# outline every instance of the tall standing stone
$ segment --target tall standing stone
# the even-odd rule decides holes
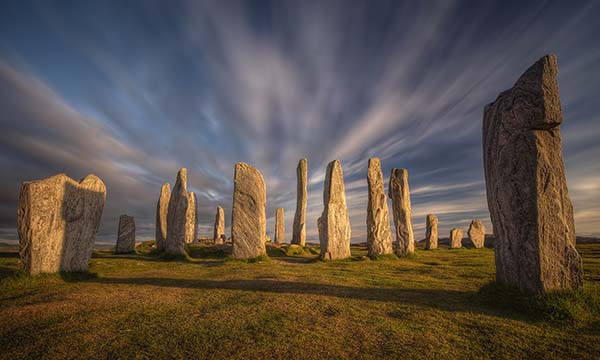
[[[429,250],[438,248],[438,219],[436,215],[432,214],[428,214],[426,220],[426,232],[425,245],[425,249]]]
[[[560,133],[560,125],[563,120],[557,78],[558,68],[556,55],[547,55],[540,59],[521,76],[512,88],[501,93],[495,101],[485,107],[483,126],[483,155],[488,205],[495,236],[496,277],[498,281],[514,286],[524,291],[538,294],[553,290],[581,288],[583,283],[582,260],[575,248],[575,231],[572,206],[567,188]]]
[[[404,256],[413,253],[415,248],[414,240],[414,236],[412,228],[410,195],[408,181],[408,170],[394,168],[391,172],[388,194],[392,201],[394,223],[396,231],[397,249],[397,255]]]
[[[217,206],[217,212],[215,218],[214,229],[213,240],[215,244],[224,244],[225,240],[225,221],[224,210],[221,206]]]
[[[485,238],[485,227],[481,220],[473,220],[470,224],[468,231],[468,236],[470,241],[475,248],[481,248],[484,246]]]
[[[285,238],[284,240],[285,235],[284,220],[284,209],[282,208],[277,208],[276,211],[276,215],[275,236],[275,244],[284,244],[285,242]]]
[[[457,248],[461,248],[462,246],[463,230],[459,228],[452,228],[450,234],[450,248],[454,249]]]
[[[266,189],[262,174],[255,168],[245,163],[242,162],[235,164],[233,202],[232,213],[232,223],[231,227],[233,247],[233,257],[240,259],[244,259],[255,258],[259,256],[266,255]]]
[[[167,182],[162,185],[160,194],[159,199],[157,202],[156,217],[156,226],[155,237],[156,247],[158,251],[164,251],[166,242],[167,234],[167,221],[168,209],[171,193],[170,184]]]
[[[321,217],[317,219],[319,233],[320,245],[321,250],[320,255],[321,259],[331,260],[351,257],[350,246],[351,229],[347,209],[342,168],[339,160],[334,160],[328,164],[325,181],[323,198],[324,208]]]
[[[393,253],[392,240],[391,236],[389,214],[380,162],[379,158],[370,158],[368,164],[367,178],[368,182],[367,228],[367,235],[368,255],[373,256],[389,254]]]
[[[115,253],[122,254],[131,253],[135,251],[135,222],[132,216],[125,215],[121,215],[119,219],[118,234],[116,246]]]
[[[305,158],[299,161],[296,172],[297,172],[297,202],[293,225],[293,234],[291,243],[303,246],[305,245],[306,238],[305,229],[306,207],[307,201],[307,159]]]
[[[188,202],[188,206],[186,212],[185,237],[185,241],[187,244],[192,243],[197,240],[197,228],[198,218],[196,201],[196,197],[194,192],[187,192]]]
[[[182,255],[186,254],[185,245],[189,236],[188,224],[190,224],[188,208],[190,208],[192,199],[187,190],[187,168],[182,168],[177,175],[177,179],[172,191],[168,206],[167,223],[167,236],[165,244],[165,254],[172,255]]]
[[[106,187],[100,178],[91,174],[78,182],[63,174],[58,174],[42,180],[24,182],[20,189],[18,213],[18,228],[21,263],[24,270],[32,274],[41,273],[87,271],[95,240],[95,236],[98,230],[106,197]]]

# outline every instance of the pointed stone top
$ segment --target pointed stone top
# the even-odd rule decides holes
[[[165,188],[169,190],[170,190],[170,184],[169,182],[165,182],[162,186],[162,189],[166,189]]]
[[[217,211],[223,211],[224,210],[223,207],[219,206],[217,206]]]
[[[185,168],[181,168],[178,173],[177,176],[176,182],[174,188],[178,188],[178,184],[183,190],[187,191],[187,169]]]

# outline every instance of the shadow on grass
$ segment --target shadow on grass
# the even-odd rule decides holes
[[[100,278],[92,276],[76,276],[64,280],[75,282],[89,282],[107,284],[144,285],[172,288],[195,289],[213,289],[288,294],[317,295],[349,299],[400,303],[432,308],[444,311],[453,311],[477,313],[529,322],[536,322],[554,320],[538,307],[520,306],[525,302],[532,301],[527,298],[520,299],[516,303],[509,300],[511,295],[507,295],[496,301],[498,291],[504,291],[495,284],[485,285],[481,291],[466,291],[431,289],[393,288],[368,288],[336,285],[262,279],[242,280],[226,280],[222,281],[168,278]],[[572,318],[567,314],[566,318]]]

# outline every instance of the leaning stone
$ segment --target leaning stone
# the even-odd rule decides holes
[[[450,244],[450,248],[454,249],[457,248],[461,248],[462,246],[463,230],[459,228],[452,228],[450,234],[450,240],[449,238]]]
[[[414,240],[414,236],[412,228],[410,195],[408,181],[408,170],[394,168],[391,172],[388,194],[392,201],[393,213],[397,245],[396,251],[398,256],[404,256],[413,253],[415,248]]]
[[[328,164],[324,187],[324,209],[317,222],[318,226],[321,251],[320,258],[330,260],[347,258],[351,256],[350,249],[350,245],[351,229],[347,209],[342,168],[339,161],[335,160]]]
[[[215,218],[214,229],[213,240],[215,244],[225,244],[225,223],[224,210],[221,206],[217,206],[217,212]]]
[[[188,216],[188,209],[192,200],[187,190],[187,168],[182,168],[178,173],[176,182],[173,188],[168,206],[167,223],[167,236],[165,246],[165,254],[172,255],[182,255],[186,254],[185,245],[189,237],[188,226],[190,222]]]
[[[370,158],[368,164],[367,178],[368,182],[367,228],[367,235],[368,255],[373,256],[389,254],[393,253],[392,241],[390,227],[389,213],[387,203],[387,198],[385,194],[383,179],[380,162],[379,158]]]
[[[21,264],[24,270],[32,274],[42,273],[87,271],[95,240],[95,236],[98,230],[106,197],[106,188],[102,180],[94,175],[88,175],[78,183],[64,174],[58,174],[42,180],[26,182],[22,184],[19,197],[18,224]]]
[[[298,164],[296,172],[297,172],[297,200],[296,209],[293,226],[292,244],[297,244],[301,246],[305,245],[306,238],[305,231],[306,206],[307,202],[307,159],[301,159]]]
[[[119,219],[118,235],[115,253],[122,254],[131,253],[135,251],[135,222],[132,216],[125,215],[121,215]]]
[[[572,203],[568,194],[561,146],[560,125],[563,120],[557,78],[558,68],[556,55],[547,55],[540,59],[523,74],[512,88],[500,94],[496,100],[485,107],[483,126],[483,155],[488,205],[495,236],[496,277],[498,281],[514,286],[526,292],[541,294],[549,291],[581,288],[583,284],[582,260],[575,247],[575,232]]]
[[[245,163],[240,162],[235,165],[233,202],[232,215],[232,223],[231,227],[233,247],[233,257],[240,259],[244,259],[255,258],[259,256],[266,255],[266,189],[262,174],[255,168]]]
[[[276,216],[275,237],[275,244],[284,244],[285,242],[284,236],[285,232],[284,227],[284,209],[282,208],[277,208],[276,211]]]
[[[438,248],[438,219],[436,215],[432,214],[428,214],[426,220],[426,234],[425,249],[429,250]]]
[[[484,246],[485,236],[485,227],[481,220],[473,220],[470,224],[468,231],[468,236],[470,241],[475,248],[481,248]]]
[[[156,247],[158,251],[164,251],[167,235],[167,221],[168,207],[171,195],[170,184],[167,182],[162,185],[160,194],[159,199],[157,203],[156,216],[156,228],[155,235]]]

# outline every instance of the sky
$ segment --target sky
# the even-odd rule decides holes
[[[338,158],[343,167],[353,243],[366,241],[367,165],[369,157],[380,157],[386,186],[392,168],[408,168],[415,239],[423,239],[426,214],[437,213],[441,238],[453,227],[467,229],[471,219],[482,219],[489,234],[492,230],[486,201],[482,157],[482,108],[511,86],[528,67],[547,53],[558,54],[559,82],[564,121],[561,127],[568,186],[575,212],[576,231],[580,235],[600,235],[600,20],[600,1],[342,1],[179,1],[130,0],[82,1],[45,1],[3,0],[0,7],[0,240],[15,240],[18,195],[21,183],[63,172],[77,180],[92,172],[106,182],[107,197],[97,242],[115,243],[119,214],[131,214],[136,220],[138,240],[154,238],[156,202],[163,182],[174,184],[178,169],[188,168],[188,188],[197,193],[200,236],[211,236],[217,204],[224,207],[229,232],[235,162],[244,161],[260,169],[267,186],[267,232],[273,237],[276,207],[285,208],[285,241],[290,242],[296,199],[296,168],[299,158],[308,158],[307,241],[318,242],[316,221],[323,209],[323,182],[327,163]]]

